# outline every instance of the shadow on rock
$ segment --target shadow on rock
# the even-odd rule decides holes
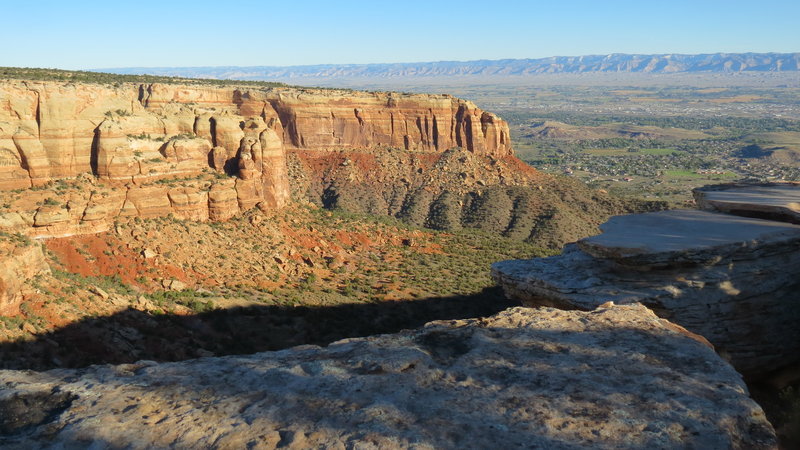
[[[78,368],[96,364],[117,364],[134,362],[140,360],[175,361],[214,355],[245,354],[283,349],[302,344],[325,345],[340,339],[395,332],[400,330],[419,327],[430,321],[488,316],[518,304],[505,298],[499,288],[488,288],[473,295],[422,299],[410,301],[350,304],[323,307],[266,305],[223,309],[192,315],[153,315],[134,309],[129,309],[110,316],[88,318],[53,331],[38,335],[32,340],[0,344],[0,367],[8,369],[23,369],[44,370],[60,367]]]

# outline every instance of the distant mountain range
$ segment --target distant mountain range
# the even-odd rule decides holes
[[[463,62],[453,61],[410,63],[368,64],[335,64],[292,66],[249,66],[197,67],[143,67],[100,69],[96,71],[126,74],[143,74],[222,79],[261,80],[282,80],[324,78],[387,78],[477,76],[520,76],[555,73],[586,73],[601,72],[646,73],[690,73],[779,72],[800,70],[800,53],[716,53],[693,55],[672,54],[650,55],[619,54],[529,59],[480,60]]]

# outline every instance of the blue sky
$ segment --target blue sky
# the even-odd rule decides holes
[[[400,0],[344,1],[170,1],[10,1],[0,0],[3,22],[0,28],[0,66],[52,67],[70,69],[146,66],[291,65],[333,63],[361,63],[520,58],[618,53],[800,52],[800,1],[671,0],[606,1],[470,1]]]

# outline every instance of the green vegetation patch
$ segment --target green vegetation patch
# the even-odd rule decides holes
[[[125,283],[119,275],[109,276],[85,276],[55,268],[52,271],[54,277],[57,279],[70,282],[78,287],[87,289],[93,286],[99,287],[105,291],[131,295],[137,292],[129,285]]]
[[[681,154],[685,154],[686,152],[673,149],[669,148],[643,148],[638,150],[638,153],[649,155],[666,155]]]
[[[30,238],[20,233],[12,233],[4,232],[0,231],[0,242],[10,242],[16,245],[26,247],[32,244],[33,242]]]
[[[626,149],[622,148],[591,148],[584,151],[587,154],[597,156],[620,156],[643,155],[653,155],[662,156],[682,154],[686,154],[686,152],[668,148],[630,148]]]
[[[152,293],[146,294],[146,297],[153,301],[158,307],[169,309],[170,305],[179,304],[187,307],[196,313],[203,313],[212,311],[216,309],[213,300],[206,299],[212,295],[206,292],[199,292],[193,289],[185,289],[174,291],[157,291]]]

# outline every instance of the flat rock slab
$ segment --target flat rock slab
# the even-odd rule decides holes
[[[672,210],[651,213],[616,216],[601,226],[602,234],[583,239],[577,243],[583,251],[597,258],[612,259],[621,264],[647,267],[680,264],[697,264],[711,262],[720,258],[733,257],[740,253],[751,253],[754,249],[778,246],[796,245],[800,240],[800,226],[773,221],[695,210]]]
[[[592,310],[609,301],[619,304],[641,303],[655,311],[658,315],[705,337],[741,372],[748,376],[759,377],[779,368],[800,362],[800,243],[796,240],[786,243],[778,240],[776,244],[767,246],[762,242],[747,242],[727,255],[720,255],[718,247],[695,252],[688,258],[679,253],[683,264],[675,264],[676,258],[639,258],[640,265],[632,265],[629,260],[622,264],[613,259],[594,257],[574,244],[566,246],[560,255],[544,258],[502,261],[492,265],[492,276],[508,297],[532,307],[547,306],[568,309]]]
[[[658,317],[642,305],[608,307],[591,312],[513,308],[490,318],[431,323],[417,331],[340,341],[325,348],[308,346],[277,352],[159,364],[153,362],[44,372],[0,371],[0,446],[7,448],[330,448],[743,448],[753,449],[776,448],[775,434],[758,405],[750,399],[739,374],[698,337]]]
[[[800,223],[800,183],[779,183],[745,184],[732,184],[712,185],[694,189],[693,194],[698,205],[702,209],[752,217],[758,217],[795,223]]]

